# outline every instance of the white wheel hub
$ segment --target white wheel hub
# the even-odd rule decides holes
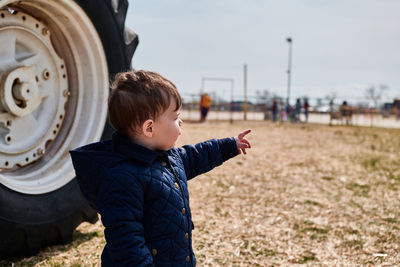
[[[10,188],[23,193],[36,194],[50,192],[68,183],[75,176],[67,151],[76,147],[99,139],[105,122],[106,114],[106,101],[108,94],[108,74],[107,65],[101,41],[90,20],[78,5],[71,1],[48,1],[44,0],[10,1],[0,0],[0,183]]]
[[[51,43],[50,36],[46,30],[46,26],[30,16],[21,12],[14,14],[4,12],[0,24],[0,40],[2,51],[0,58],[0,69],[4,70],[0,84],[1,105],[4,110],[0,115],[0,124],[4,133],[0,136],[0,152],[8,157],[5,161],[0,162],[0,168],[11,168],[17,165],[21,167],[31,163],[39,159],[43,153],[37,153],[40,151],[44,152],[46,143],[54,139],[63,120],[59,116],[65,113],[65,104],[68,96],[63,96],[62,92],[63,88],[68,88],[68,84],[63,60],[58,57]],[[43,103],[42,110],[35,110]]]
[[[9,73],[3,75],[3,81],[1,81],[0,86],[1,103],[4,109],[11,115],[22,117],[31,113],[40,105],[41,101],[41,97],[40,93],[38,89],[38,84],[35,80],[35,76],[33,71],[31,67],[20,67],[15,69]],[[2,117],[4,124],[4,119],[7,119]]]

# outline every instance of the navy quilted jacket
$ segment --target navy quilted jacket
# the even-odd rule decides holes
[[[190,145],[171,149],[167,151],[153,151],[134,143],[115,132],[111,140],[94,143],[70,151],[79,184],[82,192],[91,204],[101,215],[102,222],[105,227],[105,234],[106,244],[101,257],[103,266],[196,266],[196,261],[192,247],[192,231],[194,227],[191,218],[187,180],[207,171],[221,164],[226,160],[238,154],[235,138],[215,139],[200,143],[194,146]]]

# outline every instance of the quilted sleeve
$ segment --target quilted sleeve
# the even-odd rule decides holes
[[[213,139],[194,145],[188,145],[178,148],[177,150],[179,154],[183,161],[186,174],[188,180],[193,178],[196,176],[209,171],[215,167],[221,165],[225,161],[237,155],[238,155],[238,151],[235,140],[232,136],[232,138],[217,139]]]
[[[144,233],[144,228],[142,223],[144,214],[143,208],[144,204],[144,185],[143,179],[137,179],[132,174],[126,173],[114,174],[111,181],[101,187],[103,192],[99,192],[98,206],[102,222],[105,228],[105,235],[107,251],[115,266],[153,266],[153,259],[148,248],[145,244]]]

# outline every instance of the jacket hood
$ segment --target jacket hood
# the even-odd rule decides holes
[[[82,192],[91,205],[97,210],[97,196],[101,185],[109,175],[110,169],[117,165],[122,161],[131,160],[140,164],[146,165],[151,163],[164,152],[158,152],[150,150],[131,141],[115,131],[111,140],[101,141],[83,146],[70,151],[70,153],[78,182]]]
[[[107,175],[107,170],[105,166],[113,162],[118,160],[112,150],[112,140],[104,141],[90,144],[70,151],[71,156],[76,175],[81,191],[93,208],[97,209],[96,201],[99,188],[101,184]]]

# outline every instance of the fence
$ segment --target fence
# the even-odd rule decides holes
[[[302,107],[300,114],[298,114],[297,120],[288,113],[286,108],[281,102],[278,108],[277,121],[282,122],[306,122],[333,125],[347,125],[377,127],[400,128],[400,110],[395,107],[389,110],[385,109],[379,110],[372,108],[368,108],[360,106],[345,106],[331,105],[330,107],[320,110],[314,106],[310,107],[307,121],[304,111],[304,107]],[[265,103],[254,104],[249,102],[246,109],[243,101],[237,101],[232,103],[228,102],[221,102],[217,103],[213,102],[208,113],[207,120],[216,121],[232,121],[251,120],[255,121],[272,120],[273,116],[272,109],[272,100]],[[189,102],[184,102],[181,114],[181,118],[186,121],[200,121],[200,105],[198,101],[194,100]]]

